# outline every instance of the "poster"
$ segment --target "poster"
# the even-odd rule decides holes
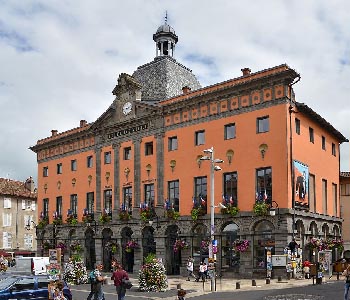
[[[298,161],[294,160],[293,162],[294,170],[294,185],[295,201],[295,205],[300,207],[309,207],[309,171],[308,166]]]
[[[322,251],[319,251],[318,254],[318,258],[319,266],[322,271],[324,274],[329,276],[330,278],[332,275],[332,251],[330,250],[326,250]]]

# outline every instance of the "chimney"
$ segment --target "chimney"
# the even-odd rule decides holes
[[[86,120],[80,120],[80,127],[82,127],[86,126],[87,122]]]
[[[245,68],[241,69],[241,70],[243,74],[243,76],[247,76],[250,75],[251,71],[251,69],[249,68]]]
[[[58,132],[57,130],[51,130],[51,134],[53,134],[50,136],[56,136]]]
[[[34,187],[34,182],[32,178],[33,177],[29,177],[25,182],[25,188],[31,192],[32,193],[34,193],[35,185]]]
[[[188,94],[191,90],[191,88],[187,86],[184,86],[182,89],[183,94]]]

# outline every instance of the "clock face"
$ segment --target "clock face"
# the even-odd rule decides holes
[[[126,102],[123,106],[122,110],[124,115],[125,115],[129,114],[132,110],[132,103],[130,102]]]

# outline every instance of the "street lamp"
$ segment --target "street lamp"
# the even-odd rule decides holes
[[[152,208],[152,213],[150,218],[149,221],[148,220],[150,226],[152,226],[154,221],[155,218],[156,220],[156,228],[159,229],[161,227],[159,223],[159,218],[154,208]]]
[[[215,182],[214,181],[214,172],[216,171],[220,171],[221,169],[222,168],[214,164],[219,163],[223,163],[223,160],[214,158],[214,148],[212,147],[203,151],[206,155],[206,156],[201,157],[200,160],[206,160],[210,161],[210,230],[211,244],[209,247],[209,262],[213,264],[213,272],[211,278],[211,291],[214,291],[215,273],[215,256],[213,252],[213,246],[215,242],[215,238],[214,234],[215,230],[215,224],[214,220],[215,214],[214,191]]]

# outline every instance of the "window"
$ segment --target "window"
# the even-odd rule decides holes
[[[10,213],[3,213],[3,226],[6,227],[12,226],[12,214]]]
[[[145,184],[144,187],[144,193],[145,199],[144,197],[144,202],[148,204],[149,207],[153,208],[154,206],[154,199],[155,195],[154,190],[154,184]]]
[[[62,163],[58,163],[60,164],[57,164],[57,174],[62,174]]]
[[[313,128],[309,127],[309,141],[312,143],[314,143],[314,132]]]
[[[323,207],[322,211],[326,216],[327,212],[327,180],[323,179],[322,180],[322,201]]]
[[[43,177],[48,177],[48,167],[46,166],[47,167],[43,167]]]
[[[335,156],[336,156],[336,147],[334,143],[332,143],[332,155]]]
[[[132,211],[132,187],[127,187],[123,188],[123,198],[122,209],[128,211],[130,214]]]
[[[71,171],[76,171],[77,169],[77,160],[71,160]]]
[[[323,135],[322,138],[322,150],[326,150],[326,139]]]
[[[195,186],[194,188],[195,196],[193,200],[194,207],[200,207],[205,211],[203,212],[207,213],[207,177],[203,176],[205,177],[198,177],[194,178],[194,182]]]
[[[72,215],[76,218],[77,216],[77,206],[78,202],[77,198],[77,194],[74,194],[70,195],[70,210]]]
[[[33,235],[31,234],[24,234],[24,248],[27,249],[32,249],[33,247]]]
[[[316,202],[315,185],[315,176],[313,174],[309,174],[309,199],[310,211],[315,212],[316,212]]]
[[[27,277],[29,278],[24,278],[17,281],[14,286],[15,290],[18,291],[34,290],[34,277]]]
[[[224,193],[225,201],[230,204],[237,207],[237,172],[233,172],[231,173],[226,173],[222,176],[224,176]]]
[[[104,193],[104,206],[105,212],[109,215],[113,214],[112,213],[112,191],[110,188],[109,190],[105,190]]]
[[[346,183],[348,184],[341,184],[341,196],[350,196],[350,183]]]
[[[264,116],[266,117],[257,118],[257,133],[261,133],[268,132],[269,130],[269,116]]]
[[[239,268],[240,256],[239,252],[235,251],[232,245],[235,240],[239,238],[238,233],[239,229],[237,225],[233,223],[232,223],[225,226],[222,232],[222,239],[220,244],[221,246],[222,251],[221,268],[224,269],[233,269],[231,268],[237,269]]]
[[[333,205],[333,209],[334,213],[333,213],[336,217],[338,214],[338,199],[337,194],[338,196],[337,189],[337,184],[332,183],[332,189]]]
[[[124,160],[130,160],[131,158],[131,147],[128,147],[124,148]]]
[[[205,131],[203,130],[201,131],[199,131],[195,132],[195,145],[204,145],[205,143]]]
[[[48,218],[49,216],[49,200],[50,199],[47,198],[43,199],[43,216],[44,218]]]
[[[104,164],[111,164],[111,153],[110,151],[108,152],[104,152]]]
[[[4,208],[11,208],[11,198],[4,198]]]
[[[179,181],[177,180],[173,181],[169,181],[168,184],[168,198],[171,204],[173,204],[173,207],[175,211],[179,212]]]
[[[295,131],[299,136],[300,134],[300,120],[296,118],[295,119]]]
[[[271,232],[275,229],[271,226],[274,226],[269,222],[271,221],[263,220],[258,223],[254,229],[254,238],[252,247],[253,249],[253,268],[266,269],[266,247],[270,244],[275,242],[275,235]],[[273,246],[271,252],[272,255],[275,254]]]
[[[62,196],[58,196],[57,198],[56,196],[56,208],[57,216],[60,218],[62,218]]]
[[[35,228],[33,226],[34,216],[32,215],[24,215],[24,228],[26,229],[28,227],[31,229]]]
[[[173,137],[169,137],[168,140],[168,151],[173,151],[178,149],[178,141],[177,136]]]
[[[12,247],[12,234],[7,232],[3,232],[3,248],[6,249],[11,249]]]
[[[236,128],[235,124],[227,124],[229,125],[225,125],[224,130],[225,130],[224,133],[224,139],[226,140],[230,139],[234,139],[236,136]]]
[[[34,205],[36,204],[31,201],[33,200],[30,200],[22,199],[22,210],[31,210],[35,210],[35,206],[34,209],[33,208],[33,203]]]
[[[145,154],[146,156],[151,155],[153,155],[153,142],[148,142],[146,143],[145,144]]]
[[[87,159],[87,168],[92,168],[93,166],[93,156],[88,156]]]
[[[269,204],[273,203],[272,202],[272,170],[270,167],[266,168],[256,169],[256,201],[264,201]]]
[[[90,193],[87,193],[86,199],[87,203],[86,201],[86,207],[88,210],[87,214],[93,215],[94,213],[94,193],[92,192],[88,192]]]

